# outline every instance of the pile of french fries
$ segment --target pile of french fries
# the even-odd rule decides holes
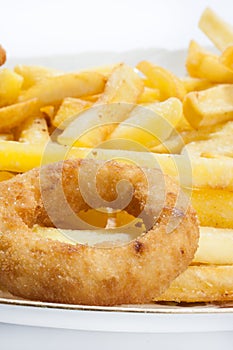
[[[188,49],[186,65],[188,75],[181,79],[168,70],[147,61],[139,62],[136,67],[130,67],[123,63],[94,68],[87,71],[66,73],[36,66],[17,65],[13,70],[2,68],[0,72],[0,180],[5,180],[35,167],[67,158],[119,159],[128,162],[133,162],[141,166],[160,166],[164,172],[176,177],[182,188],[190,193],[192,203],[199,217],[201,233],[199,247],[193,262],[184,273],[175,280],[171,286],[159,300],[167,301],[200,302],[233,300],[233,125],[233,28],[216,15],[211,9],[205,9],[199,23],[200,28],[209,38],[221,53],[215,54],[206,50],[192,39]]]

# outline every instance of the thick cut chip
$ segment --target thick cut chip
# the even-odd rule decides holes
[[[11,129],[14,127],[18,126],[25,120],[30,116],[37,112],[39,108],[38,105],[38,101],[35,97],[33,99],[18,103],[5,107],[0,108],[0,131],[3,131]]]
[[[221,55],[219,59],[221,60],[219,61],[229,69],[233,71],[233,45],[232,45],[228,47],[227,47]]]
[[[195,254],[193,261],[193,263],[199,263],[221,265],[233,265],[233,229],[228,229],[208,227],[200,227],[200,231],[199,246]]]
[[[182,79],[182,81],[183,83],[187,93],[194,91],[199,91],[207,89],[214,86],[215,84],[210,82],[206,79],[196,78],[190,77],[186,77]]]
[[[19,137],[19,141],[22,142],[26,142],[32,144],[37,144],[42,145],[49,141],[49,136],[47,124],[45,118],[38,116],[35,117],[31,117],[26,120],[21,126],[20,129],[21,131]]]
[[[171,98],[163,102],[151,104],[144,106],[138,106],[133,109],[129,116],[124,122],[120,123],[109,137],[110,140],[118,139],[129,140],[135,142],[135,148],[137,144],[145,146],[146,148],[150,148],[162,143],[168,138],[178,123],[182,116],[182,104],[178,98]],[[125,145],[130,147],[130,142]],[[132,142],[131,147],[134,147]]]
[[[72,120],[74,120],[77,115],[92,105],[92,103],[84,100],[67,97],[63,101],[58,110],[52,122],[54,126],[58,127],[60,129],[64,130]]]
[[[15,141],[0,141],[0,170],[9,171],[18,173],[25,172],[33,168],[38,167],[44,164],[47,164],[59,161],[64,159],[67,152],[66,148],[54,143],[50,143],[50,147],[46,148],[46,144],[36,143],[30,143]],[[80,151],[79,155],[83,158],[84,157],[83,152]]]
[[[123,161],[127,163],[134,163],[144,167],[150,167],[155,168],[160,167],[163,172],[176,178],[181,185],[186,188],[192,187],[203,188],[220,188],[231,191],[233,190],[233,164],[232,159],[220,159],[196,158],[189,157],[182,155],[160,154],[149,152],[141,152],[129,151],[118,149],[97,149],[71,147],[71,148],[53,143],[46,148],[24,143],[13,141],[0,141],[0,170],[6,170],[16,172],[23,172],[45,163],[47,164],[66,159],[89,158],[103,160],[110,160],[114,159]]]
[[[38,66],[19,65],[15,66],[14,71],[18,74],[23,77],[23,85],[22,87],[25,91],[42,80],[56,75],[62,74],[62,73],[56,70],[45,67],[39,66]]]
[[[233,71],[225,66],[220,60],[218,56],[211,53],[205,50],[192,39],[189,46],[188,53],[186,61],[186,66],[187,70],[191,77],[201,78],[202,79],[206,79],[210,82],[215,83],[233,83]]]
[[[160,93],[159,89],[152,88],[148,87],[144,87],[144,88],[143,92],[139,98],[138,102],[139,104],[144,103],[150,103],[158,101],[160,101]]]
[[[181,80],[171,72],[159,66],[153,64],[147,61],[143,61],[138,63],[137,67],[150,81],[152,87],[158,89],[160,92],[160,99],[165,100],[170,97],[176,97],[182,100],[186,93],[184,86]]]
[[[222,51],[229,45],[233,43],[233,27],[229,24],[222,20],[212,9],[208,8],[206,8],[201,17],[199,23],[199,28],[206,34],[216,47]]]
[[[203,91],[197,92],[191,92],[187,94],[184,100],[183,105],[184,114],[189,123],[195,128],[202,126],[214,125],[220,123],[233,119],[233,84],[222,84],[214,87]]]
[[[177,130],[178,131],[173,132],[170,136],[164,143],[152,148],[151,147],[151,151],[159,153],[167,153],[180,154],[184,148],[186,144],[191,144],[189,145],[195,144],[196,141],[200,141],[207,140],[211,137],[212,133],[213,133],[221,129],[222,125],[211,126],[203,127],[197,130],[193,129],[185,130],[181,130],[184,128],[180,127],[180,123],[178,123]]]
[[[8,69],[4,69],[0,71],[0,107],[6,106],[11,104],[15,102],[17,99],[20,93],[23,82],[23,78],[18,74]]]
[[[96,104],[91,108],[79,114],[77,119],[70,123],[68,127],[64,131],[58,138],[59,143],[72,145],[75,141],[75,145],[82,147],[95,147],[102,143],[111,133],[119,122],[121,122],[127,118],[130,112],[135,106],[143,90],[143,83],[142,81],[132,68],[124,64],[121,64],[114,69],[107,82],[104,92]]]
[[[233,157],[233,144],[232,140],[233,130],[233,121],[229,121],[229,122],[216,126],[213,128],[212,132],[209,132],[204,139],[197,140],[191,140],[192,142],[187,144],[182,151],[182,153],[187,152],[190,156],[211,158],[223,156],[226,157]],[[197,135],[202,133],[197,131]],[[204,137],[204,132],[203,135]]]
[[[222,189],[215,189],[207,187],[205,188],[197,188],[195,187],[192,191],[192,204],[197,213],[199,220],[201,225],[206,226],[229,228],[233,228],[233,191]]]
[[[164,301],[187,302],[200,302],[223,301],[233,300],[233,265],[220,266],[210,265],[201,265],[199,266],[189,266],[185,272],[184,272],[174,280],[168,289],[158,298],[154,301]]]
[[[105,84],[105,77],[95,72],[84,72],[80,73],[69,73],[61,75],[55,76],[50,77],[42,80],[35,85],[34,85],[19,96],[19,101],[26,101],[35,97],[39,100],[40,107],[60,103],[64,98],[69,97],[80,97],[94,94],[102,92],[104,88]]]

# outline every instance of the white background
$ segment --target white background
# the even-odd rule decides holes
[[[53,54],[72,54],[87,51],[105,50],[121,51],[130,50],[134,48],[149,48],[153,47],[172,48],[186,48],[190,39],[194,38],[202,44],[209,45],[208,39],[202,34],[197,25],[200,16],[205,7],[209,6],[217,12],[228,21],[233,23],[233,0],[163,0],[159,1],[147,0],[100,0],[96,1],[86,0],[42,0],[38,1],[28,0],[0,0],[0,41],[7,51],[9,57],[41,56]]]

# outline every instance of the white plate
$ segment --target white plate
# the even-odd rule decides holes
[[[71,329],[86,331],[119,332],[132,332],[143,333],[196,332],[233,331],[233,304],[211,305],[181,306],[157,304],[141,305],[130,305],[110,307],[97,307],[49,303],[0,298],[0,322],[22,325]]]
[[[142,306],[135,305],[130,306],[112,307],[96,307],[72,305],[64,305],[17,300],[5,298],[0,298],[0,322],[18,325],[42,327],[50,327],[69,330],[79,330],[82,335],[87,334],[81,332],[104,332],[105,336],[109,332],[119,333],[126,332],[141,334],[155,333],[154,334],[180,332],[189,334],[195,332],[214,332],[233,331],[233,309],[232,304],[219,306],[215,305],[178,306],[156,305],[157,304]],[[121,53],[100,52],[68,56],[16,59],[8,61],[8,66],[13,66],[20,63],[31,64],[45,65],[68,71],[76,70],[110,63],[123,61],[129,64],[135,65],[140,60],[147,59],[170,69],[177,74],[182,76],[186,73],[184,67],[186,50],[172,51],[153,49],[149,50],[133,51]],[[135,349],[139,347],[140,342],[134,341],[137,337],[131,341]],[[151,348],[148,344],[147,349]]]

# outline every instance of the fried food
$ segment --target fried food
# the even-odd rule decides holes
[[[233,265],[199,265],[197,266],[191,266],[175,280],[172,283],[168,290],[158,298],[155,298],[156,301],[166,301],[185,302],[189,303],[221,301],[229,301],[233,300]]]
[[[6,53],[3,47],[0,45],[0,66],[4,64],[6,60]]]
[[[199,231],[196,215],[187,198],[179,189],[175,182],[158,170],[137,167],[112,161],[104,163],[92,160],[68,160],[33,170],[0,184],[1,201],[0,218],[0,278],[2,286],[15,295],[30,299],[54,302],[100,305],[110,305],[126,303],[145,303],[160,295],[180,273],[184,271],[192,260],[198,244]],[[85,209],[102,207],[104,205],[115,209],[124,206],[124,210],[135,217],[142,217],[147,231],[127,244],[108,247],[94,247],[78,244],[74,245],[43,238],[32,230],[33,225],[54,226],[61,228],[82,228],[83,223],[76,214]],[[69,205],[64,205],[63,196]],[[95,184],[91,183],[95,173]],[[95,187],[99,197],[94,194]]]

